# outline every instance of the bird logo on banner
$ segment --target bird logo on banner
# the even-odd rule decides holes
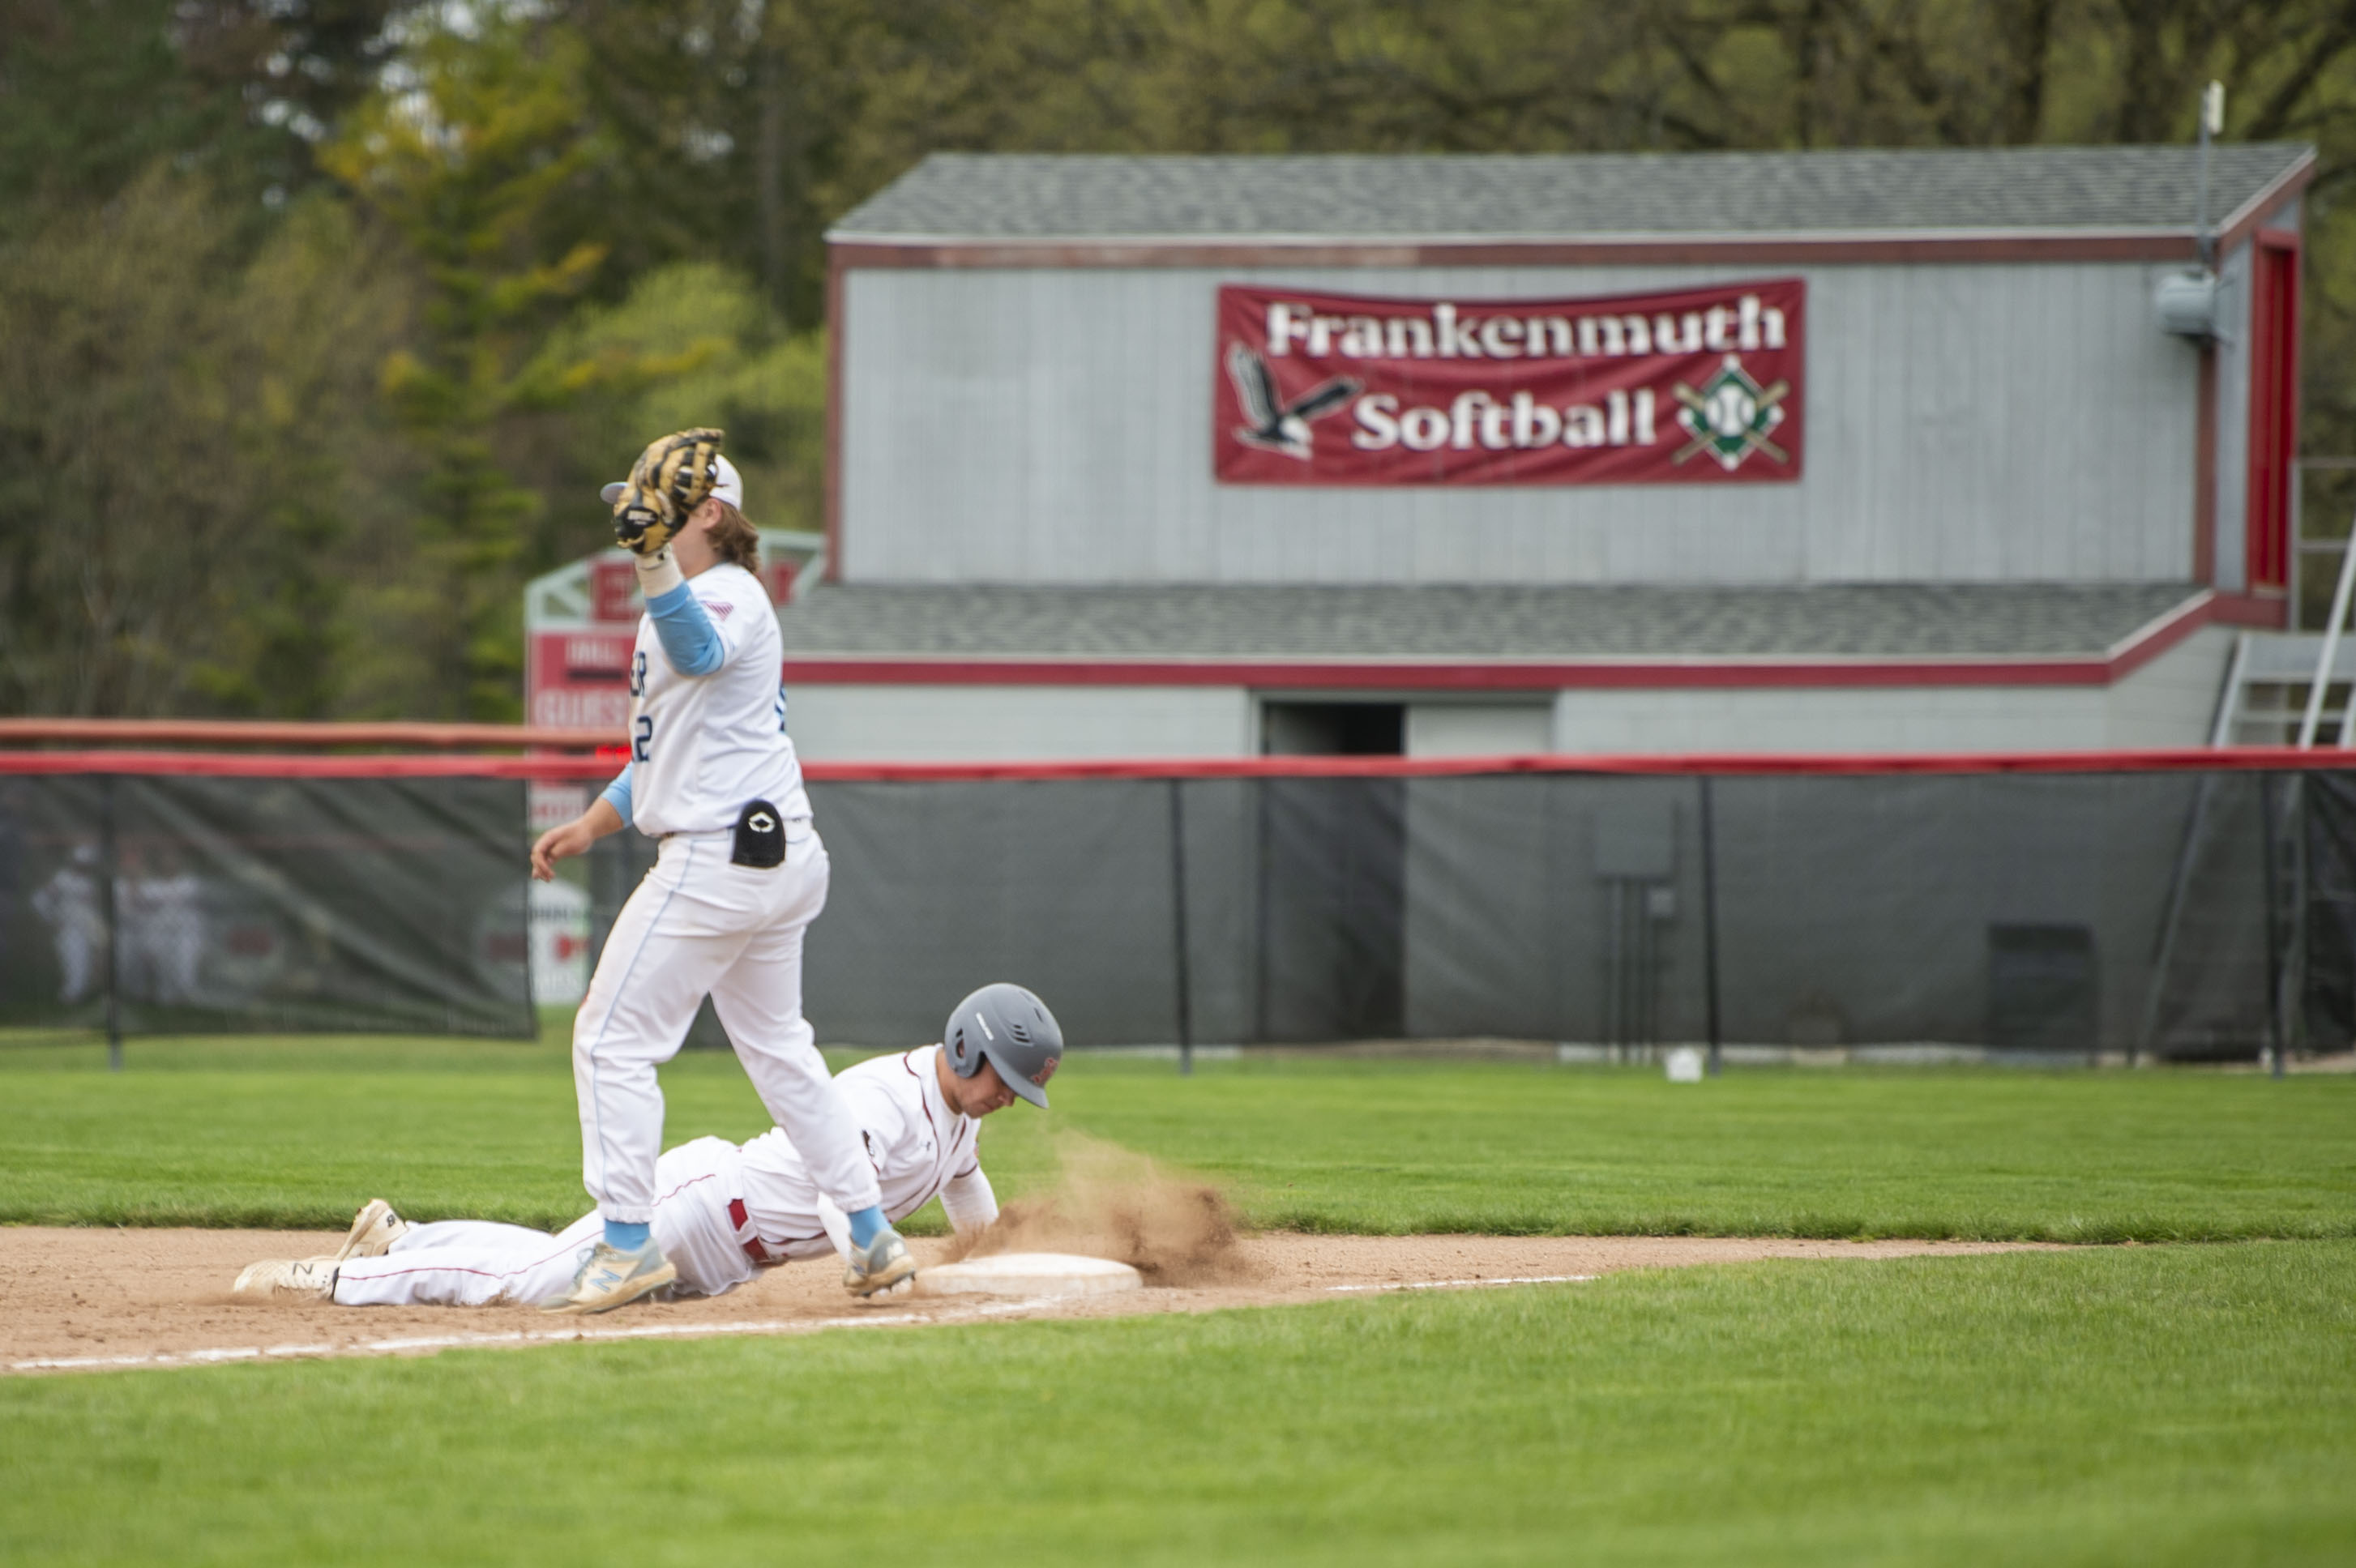
[[[1333,411],[1362,389],[1363,382],[1345,377],[1333,378],[1290,403],[1283,400],[1265,361],[1253,350],[1239,342],[1230,347],[1226,363],[1249,427],[1238,427],[1234,433],[1240,442],[1306,461],[1313,454],[1310,421]]]

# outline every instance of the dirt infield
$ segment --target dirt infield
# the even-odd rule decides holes
[[[199,1365],[225,1361],[355,1355],[426,1354],[444,1349],[612,1339],[790,1334],[851,1327],[905,1327],[989,1317],[1094,1317],[1297,1304],[1398,1289],[1457,1288],[1590,1278],[1610,1272],[1779,1258],[1865,1259],[2019,1250],[1996,1243],[1687,1238],[1346,1237],[1269,1234],[1235,1240],[1230,1261],[1214,1280],[1081,1300],[989,1303],[918,1298],[865,1309],[850,1303],[826,1262],[783,1265],[724,1297],[642,1304],[595,1319],[552,1319],[527,1307],[343,1309],[330,1305],[249,1305],[230,1299],[228,1286],[247,1262],[333,1251],[341,1232],[0,1227],[0,1370],[16,1373]],[[940,1261],[947,1243],[916,1241],[920,1260]]]

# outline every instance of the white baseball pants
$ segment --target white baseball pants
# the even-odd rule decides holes
[[[515,1225],[484,1221],[441,1221],[412,1227],[380,1257],[348,1261],[339,1269],[333,1299],[342,1306],[535,1304],[564,1293],[602,1232],[602,1218],[594,1211],[557,1235]],[[679,1289],[701,1296],[720,1296],[756,1273],[727,1210],[729,1199],[742,1196],[738,1147],[720,1138],[701,1138],[664,1154],[659,1163],[659,1190],[651,1222],[653,1236],[679,1274]]]
[[[801,1152],[822,1192],[848,1212],[880,1203],[880,1189],[849,1110],[819,1053],[800,1003],[804,935],[825,902],[830,866],[822,843],[805,821],[780,867],[755,869],[731,864],[732,834],[675,835],[663,839],[657,863],[626,902],[609,935],[575,1023],[573,1061],[584,1144],[584,1180],[603,1218],[643,1223],[652,1217],[664,1112],[656,1068],[677,1053],[706,993],[771,1117]]]

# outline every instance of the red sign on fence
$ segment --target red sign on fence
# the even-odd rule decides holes
[[[569,628],[530,633],[528,640],[527,723],[541,726],[607,730],[618,739],[627,731],[629,705],[627,683],[634,633]]]
[[[1792,481],[1801,474],[1805,283],[1786,278],[1655,294],[1549,301],[1376,299],[1232,285],[1220,289],[1214,402],[1214,471],[1223,483],[1312,485],[1739,483]]]

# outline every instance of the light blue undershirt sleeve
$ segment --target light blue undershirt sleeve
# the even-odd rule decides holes
[[[691,677],[706,676],[719,670],[724,659],[724,649],[717,631],[702,604],[695,598],[689,585],[683,585],[645,601],[668,661],[678,673]]]
[[[601,798],[614,805],[625,825],[632,823],[632,784],[634,762],[626,764],[624,770],[601,792]]]

